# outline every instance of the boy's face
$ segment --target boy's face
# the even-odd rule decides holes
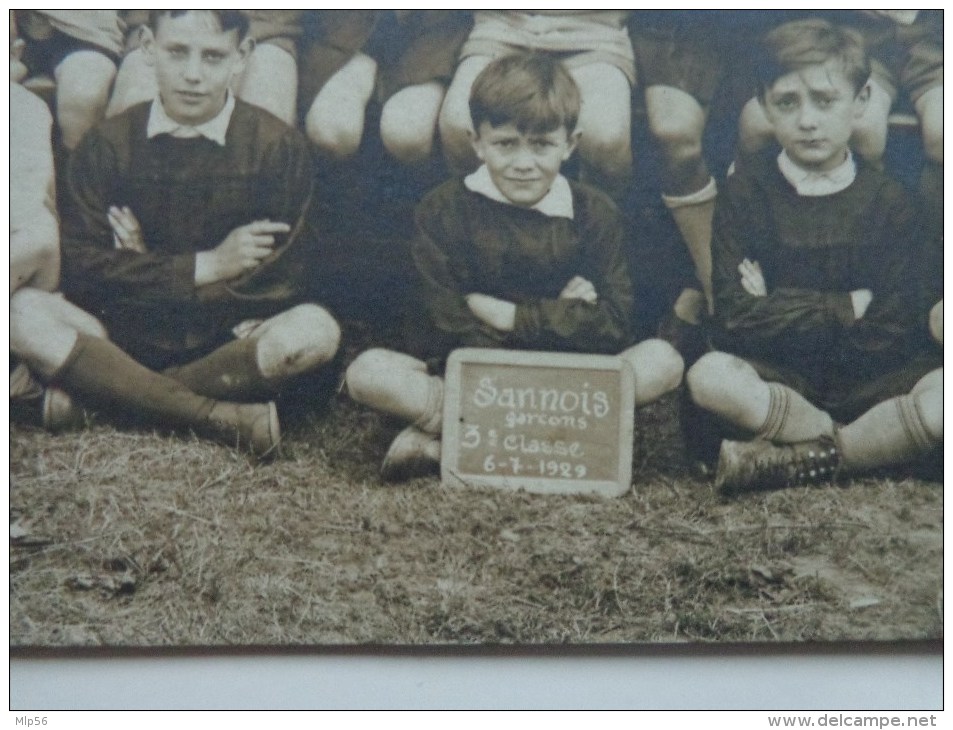
[[[531,207],[541,200],[548,192],[562,165],[571,155],[578,141],[579,133],[569,134],[565,126],[547,133],[522,133],[511,123],[495,127],[484,120],[472,138],[473,147],[478,157],[487,167],[492,180],[501,193],[516,206]]]
[[[837,60],[831,59],[824,63],[811,66],[782,76],[766,91],[762,104],[779,142],[793,161],[804,169],[819,172],[829,171],[844,161],[855,123],[862,116],[870,93],[869,86],[865,86],[858,94]]]
[[[191,11],[176,17],[161,15],[154,33],[147,27],[143,33],[143,46],[148,60],[155,68],[159,91],[165,111],[176,122],[194,126],[214,118],[224,106],[233,77],[241,71],[252,44],[248,39],[239,43],[238,30],[223,31],[214,15],[204,11]]]

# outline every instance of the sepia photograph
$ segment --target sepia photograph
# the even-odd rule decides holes
[[[10,10],[10,448],[9,617],[11,651],[213,648],[574,647],[943,641],[943,10]]]

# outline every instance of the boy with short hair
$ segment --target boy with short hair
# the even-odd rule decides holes
[[[415,356],[379,349],[363,352],[347,370],[347,385],[353,399],[411,422],[390,447],[382,469],[384,479],[398,480],[439,461],[443,397],[442,367],[453,348],[472,346],[623,354],[636,370],[636,404],[648,404],[680,384],[682,359],[668,343],[653,339],[630,347],[633,295],[622,247],[622,219],[606,194],[562,177],[559,167],[570,157],[578,140],[579,91],[573,79],[556,59],[542,54],[514,54],[491,62],[474,82],[470,103],[474,127],[471,142],[482,167],[463,179],[452,179],[431,192],[419,205],[416,214],[418,233],[411,247],[419,278],[421,299],[407,335]]]
[[[631,179],[632,158],[631,143],[631,92],[636,83],[633,49],[625,24],[630,11],[609,9],[535,10],[475,10],[473,27],[461,50],[460,61],[440,112],[439,127],[442,146],[449,165],[455,171],[470,172],[477,166],[467,138],[474,133],[468,109],[468,101],[475,78],[492,60],[513,53],[535,52],[546,53],[563,62],[579,88],[582,99],[579,126],[582,134],[578,145],[584,179],[610,194],[616,200],[623,199]]]
[[[228,86],[248,54],[247,19],[236,11],[187,11],[152,11],[142,44],[158,80],[159,96],[102,123],[86,136],[70,162],[69,180],[74,213],[65,220],[63,240],[63,290],[71,300],[102,319],[113,341],[141,364],[206,399],[267,402],[288,379],[311,372],[334,357],[339,339],[338,325],[322,307],[300,301],[311,259],[305,217],[311,196],[312,166],[307,143],[298,133],[268,113],[232,97]],[[152,379],[133,369],[121,377],[109,371],[123,363],[110,344],[81,334],[75,348],[39,368],[54,381],[80,371],[104,374],[100,381],[83,380],[81,397],[109,401],[114,390]],[[278,422],[271,407],[270,430],[276,443]]]
[[[848,141],[869,97],[870,67],[858,34],[817,19],[783,24],[766,35],[759,64],[759,99],[783,151],[758,157],[729,179],[716,211],[713,241],[716,343],[723,351],[705,354],[688,373],[688,383],[694,402],[754,437],[750,442],[723,441],[715,484],[727,492],[780,487],[822,481],[908,461],[932,452],[942,441],[942,366],[937,356],[923,352],[922,282],[919,276],[920,235],[914,213],[899,186],[849,151]]]

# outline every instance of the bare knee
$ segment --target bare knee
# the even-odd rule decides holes
[[[646,92],[649,128],[653,137],[658,143],[666,160],[671,164],[679,165],[702,160],[702,139],[706,116],[704,109],[693,97],[677,89],[666,87],[650,87]]]
[[[265,377],[282,378],[294,376],[314,369],[330,361],[336,353],[340,342],[340,328],[332,316],[321,307],[311,304],[302,304],[281,315],[281,321],[268,329],[258,342],[259,363]]]
[[[461,105],[448,98],[441,111],[438,123],[442,147],[450,165],[457,169],[466,169],[474,166],[475,157],[472,147],[470,137],[472,126],[468,105]]]
[[[580,145],[580,156],[590,165],[609,178],[617,179],[626,177],[630,173],[632,162],[631,143],[628,125],[619,120],[609,119],[602,119],[587,124],[583,129]]]
[[[734,390],[734,386],[743,378],[750,367],[745,362],[730,354],[719,352],[710,352],[701,357],[688,371],[686,381],[692,399],[700,408],[711,411],[720,411],[724,404],[727,394]]]
[[[383,385],[395,371],[395,353],[383,348],[372,348],[361,353],[351,364],[347,369],[345,377],[349,395],[353,400],[366,405],[375,405],[378,401]]]
[[[405,88],[395,94],[387,101],[382,110],[380,126],[382,142],[390,154],[404,164],[412,164],[424,161],[431,156],[437,119],[444,96],[444,86],[437,81]]]
[[[306,134],[320,151],[341,160],[357,153],[363,135],[364,117],[364,109],[351,106],[333,108],[329,105],[322,104],[320,100],[316,100],[306,116],[305,125]]]
[[[643,405],[654,401],[663,395],[677,388],[681,383],[685,364],[680,354],[666,341],[653,338],[642,342],[622,353],[622,357],[632,365],[636,375],[636,405]]]
[[[58,120],[62,129],[64,145],[69,149],[74,149],[85,133],[104,116],[111,86],[116,72],[115,64],[105,56],[95,51],[80,51],[72,54],[62,61],[55,71],[57,83],[56,102]]]

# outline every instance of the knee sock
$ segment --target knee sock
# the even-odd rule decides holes
[[[846,426],[837,429],[836,438],[841,454],[842,465],[849,473],[905,463],[930,453],[940,442],[925,426],[915,395],[904,395],[882,402]]]
[[[76,343],[65,362],[52,378],[53,382],[62,384],[66,390],[92,406],[101,408],[104,413],[113,408],[152,424],[162,424],[174,427],[188,427],[203,423],[217,401],[196,394],[175,380],[151,371],[137,362],[108,340],[78,333]]]
[[[662,195],[663,201],[669,210],[688,249],[696,269],[696,274],[704,292],[711,312],[712,306],[712,281],[711,246],[712,226],[717,188],[714,178],[709,178],[708,183],[698,191],[684,196],[676,196]]]
[[[196,393],[219,400],[252,401],[269,400],[274,394],[275,388],[262,374],[257,362],[257,341],[249,339],[239,339],[226,344],[204,357],[185,365],[166,369],[163,374],[174,379]]]
[[[834,427],[830,415],[816,407],[795,391],[788,387],[777,383],[768,383],[769,395],[769,411],[764,423],[755,434],[756,438],[772,441],[778,443],[792,443],[816,439],[823,435],[832,435]]]
[[[430,434],[440,435],[442,428],[443,395],[444,391],[442,378],[435,376],[430,376],[427,403],[423,412],[414,422],[414,426]]]

